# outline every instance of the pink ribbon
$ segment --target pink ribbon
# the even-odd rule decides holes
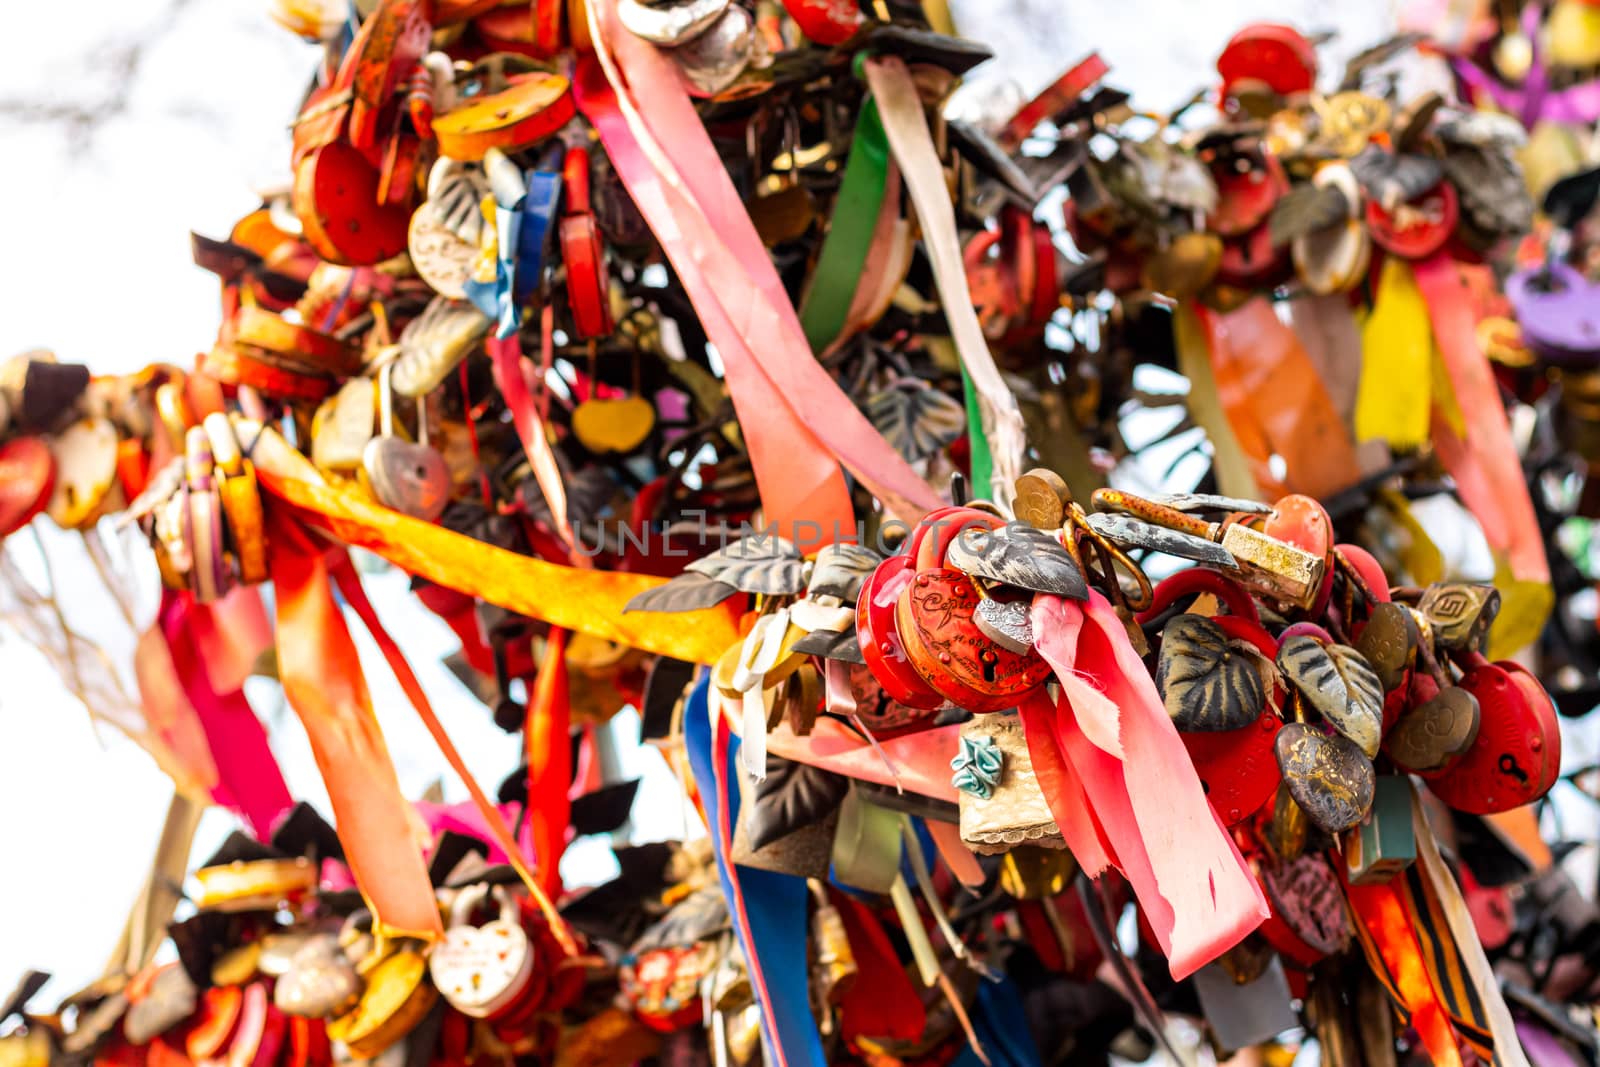
[[[936,495],[887,443],[814,358],[778,274],[673,67],[652,45],[617,30],[613,2],[591,3],[598,56],[580,59],[575,84],[580,108],[596,128],[615,168],[668,255],[721,359],[754,466],[767,518],[783,526],[804,522],[823,523],[822,542],[849,538],[854,528],[853,510],[834,455],[899,518],[913,520],[940,503]]]
[[[1112,852],[1081,842],[1086,832],[1078,794],[1046,789],[1047,798],[1068,842],[1088,871],[1109,861],[1126,876],[1177,980],[1188,976],[1243,939],[1270,914],[1261,889],[1212,807],[1149,675],[1110,604],[1096,591],[1085,606],[1040,593],[1033,601],[1032,620],[1037,649],[1052,668],[1062,688],[1052,723],[1034,704],[1023,710],[1030,751],[1048,754],[1053,740]]]
[[[240,687],[244,677],[235,661],[230,670],[223,662],[223,652],[212,653],[216,635],[224,632],[212,617],[213,606],[195,603],[191,594],[166,591],[158,617],[158,627],[167,644],[176,676],[183,694],[200,721],[217,773],[211,799],[239,814],[254,835],[263,841],[269,838],[278,818],[292,805],[292,799],[263,728]],[[234,689],[219,691],[217,677],[236,677]]]

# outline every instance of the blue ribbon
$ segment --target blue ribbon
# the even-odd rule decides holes
[[[734,865],[724,852],[719,828],[724,807],[729,828],[736,825],[740,800],[737,787],[729,787],[738,771],[736,738],[731,738],[722,767],[716,765],[708,696],[710,675],[703,671],[685,706],[684,737],[689,762],[707,815],[721,884],[730,905],[730,914],[757,992],[765,1047],[774,1055],[777,1067],[826,1067],[820,1036],[810,1009],[807,931],[808,890],[803,878]]]
[[[974,1032],[994,1067],[1041,1067],[1041,1060],[1022,1006],[1020,993],[1008,977],[996,982],[980,982],[971,1012]],[[982,1062],[968,1046],[951,1062],[950,1067],[982,1067]]]
[[[517,203],[510,205],[496,204],[497,255],[496,276],[492,283],[468,279],[464,285],[465,295],[483,314],[495,322],[495,336],[502,339],[512,336],[521,326],[521,310],[540,283],[551,229],[558,211],[562,186],[561,174],[549,171],[529,171],[526,176],[526,193]]]

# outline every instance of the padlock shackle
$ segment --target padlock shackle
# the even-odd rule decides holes
[[[1151,606],[1136,615],[1136,620],[1142,624],[1149,622],[1171,607],[1180,598],[1194,594],[1211,593],[1227,606],[1231,614],[1259,629],[1260,617],[1255,602],[1242,587],[1218,571],[1197,567],[1180,571],[1163,580],[1153,588]]]

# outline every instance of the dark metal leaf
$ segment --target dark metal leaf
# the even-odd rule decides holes
[[[858,597],[861,585],[883,559],[879,553],[862,545],[846,544],[834,544],[823,547],[817,554],[807,588],[808,596],[834,596],[846,603],[853,603]]]
[[[1569,175],[1555,182],[1546,192],[1543,202],[1543,211],[1562,228],[1571,229],[1590,214],[1600,193],[1600,168],[1594,168]]]
[[[1306,182],[1293,187],[1276,202],[1269,216],[1269,231],[1273,247],[1285,247],[1298,237],[1345,222],[1352,215],[1352,207],[1339,189],[1331,185],[1319,187]]]
[[[618,829],[627,821],[638,790],[639,781],[635,779],[604,786],[572,801],[569,821],[575,833],[580,836],[591,834],[609,833]]]
[[[961,121],[949,121],[946,125],[951,146],[980,173],[997,181],[1031,207],[1038,201],[1040,195],[1027,175],[996,142],[976,126]]]
[[[1438,184],[1444,177],[1443,165],[1434,158],[1415,155],[1396,155],[1372,145],[1350,161],[1350,166],[1364,190],[1386,210],[1392,211],[1400,205],[1416,198]]]
[[[632,946],[634,952],[642,952],[656,948],[688,946],[717,934],[730,927],[726,900],[719,885],[713,885],[693,892],[676,905],[665,917],[647,930]]]
[[[951,544],[947,557],[948,564],[969,574],[1014,587],[1077,599],[1087,599],[1087,585],[1079,567],[1052,534],[1024,523],[1012,522],[997,530],[975,527],[963,530]]]
[[[743,592],[772,595],[791,595],[801,592],[804,587],[803,564],[798,551],[789,541],[775,535],[752,535],[735,542],[709,555],[690,562],[685,569],[733,586]]]
[[[1258,669],[1245,654],[1231,645],[1226,633],[1213,621],[1199,614],[1177,614],[1164,628],[1155,681],[1169,715],[1178,730],[1196,732],[1224,731],[1247,726],[1260,716],[1267,694]]]
[[[0,1001],[0,1024],[7,1022],[11,1016],[25,1010],[28,1003],[52,977],[50,973],[28,970],[23,975],[12,992],[4,1001]]]
[[[1456,189],[1462,209],[1470,222],[1477,229],[1490,237],[1525,233],[1532,225],[1534,206],[1521,170],[1509,153],[1502,150],[1461,147],[1449,151],[1443,160],[1446,174]]]
[[[670,735],[674,708],[697,671],[695,664],[660,655],[652,664],[646,676],[640,708],[641,725],[640,734],[641,740],[664,739]]]
[[[769,755],[767,762],[767,777],[755,785],[754,804],[749,815],[750,847],[758,850],[807,825],[818,822],[839,806],[848,788],[849,780],[843,776],[800,762]]]
[[[962,405],[942,392],[919,382],[915,385],[899,384],[880,391],[867,400],[866,412],[876,428],[906,460],[913,462],[935,455],[966,432],[966,413]]]
[[[624,608],[624,613],[632,611],[673,612],[687,612],[712,607],[738,594],[739,590],[735,586],[692,572],[686,572],[661,585],[645,591],[632,598]]]
[[[796,642],[791,650],[795,653],[855,663],[863,662],[855,627],[851,626],[847,630],[840,632],[821,630],[812,631]]]
[[[1277,664],[1284,675],[1300,692],[1304,699],[1337,730],[1356,744],[1369,758],[1377,755],[1381,737],[1384,695],[1382,684],[1371,666],[1355,649],[1342,645],[1325,645],[1310,635],[1296,634],[1284,641],[1279,648]]]
[[[621,872],[615,879],[568,897],[560,906],[561,915],[574,927],[591,939],[598,939],[623,946],[633,943],[647,928],[652,918],[650,906],[670,883],[667,872],[678,846],[667,841],[614,850]]]
[[[1219,544],[1196,536],[1157,526],[1119,513],[1099,512],[1088,515],[1089,526],[1109,540],[1124,546],[1146,549],[1229,569],[1237,569],[1238,565],[1231,553]]]
[[[305,801],[297,803],[272,834],[271,845],[288,856],[307,856],[318,862],[324,859],[344,860],[344,852],[335,829],[317,810]]]

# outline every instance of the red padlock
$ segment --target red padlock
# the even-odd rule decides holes
[[[1261,856],[1251,860],[1272,912],[1257,930],[1288,963],[1307,968],[1344,949],[1350,937],[1349,921],[1338,877],[1327,859],[1319,853],[1306,853],[1292,862],[1274,865]]]
[[[996,644],[978,629],[973,616],[982,597],[970,577],[960,571],[944,567],[919,571],[901,593],[896,608],[896,625],[911,665],[929,686],[962,708],[975,712],[992,712],[1012,708],[1051,676],[1051,666],[1033,649],[1018,654]]]
[[[613,331],[603,244],[590,204],[589,150],[580,146],[568,151],[563,166],[564,198],[566,213],[559,223],[559,238],[562,256],[566,269],[566,287],[576,336],[583,340],[605,336]]]
[[[26,525],[45,508],[53,493],[56,475],[56,466],[53,453],[40,437],[16,437],[0,445],[0,539]]]
[[[1550,787],[1559,768],[1560,738],[1552,705],[1541,687],[1536,695],[1522,678],[1499,664],[1484,662],[1469,667],[1458,684],[1478,700],[1480,711],[1479,733],[1466,753],[1441,770],[1422,776],[1432,791],[1448,805],[1465,813],[1483,815],[1508,811],[1539,799]]]
[[[1281,96],[1308,91],[1313,87],[1317,71],[1317,61],[1314,48],[1304,36],[1290,26],[1258,22],[1243,28],[1230,39],[1217,61],[1217,69],[1223,80],[1222,91],[1226,97],[1242,82],[1258,82]]]
[[[941,708],[946,701],[928,686],[911,666],[896,629],[895,614],[899,595],[915,576],[914,561],[906,555],[897,555],[881,563],[863,583],[857,602],[857,639],[865,661],[887,694],[898,703],[912,708],[931,711]]]
[[[1274,503],[1272,512],[1262,523],[1262,532],[1306,551],[1322,556],[1325,562],[1323,584],[1309,614],[1313,618],[1320,618],[1326,609],[1331,595],[1334,570],[1333,554],[1334,540],[1333,524],[1325,508],[1314,498],[1300,494],[1289,494]]]
[[[1385,209],[1376,199],[1367,198],[1365,210],[1368,229],[1373,241],[1390,253],[1408,259],[1422,259],[1432,255],[1444,246],[1454,232],[1459,218],[1459,201],[1453,185],[1447,181],[1442,181],[1431,189],[1391,212]]]

